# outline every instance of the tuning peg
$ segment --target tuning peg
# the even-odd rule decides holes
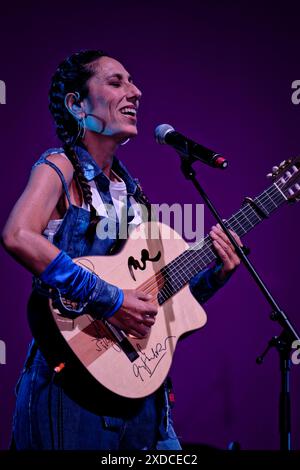
[[[273,166],[272,168],[272,172],[275,173],[279,170],[279,167],[277,166]]]
[[[268,173],[266,176],[268,179],[269,177],[269,179],[273,177],[273,174],[272,173]]]
[[[285,166],[286,164],[286,160],[285,160],[281,162],[279,166],[280,168]]]

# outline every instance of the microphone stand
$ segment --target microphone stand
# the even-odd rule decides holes
[[[247,256],[244,250],[237,243],[222,219],[214,205],[197,179],[195,170],[191,165],[199,159],[191,155],[178,153],[181,159],[181,170],[186,179],[190,180],[229,239],[240,259],[243,263],[267,301],[271,307],[271,312],[270,319],[279,323],[282,328],[281,334],[272,338],[263,354],[257,358],[256,362],[260,365],[270,348],[275,347],[279,354],[281,381],[281,390],[279,400],[279,419],[280,451],[291,451],[291,416],[290,393],[290,376],[291,362],[290,358],[292,346],[292,343],[296,340],[300,341],[299,335],[264,283]]]

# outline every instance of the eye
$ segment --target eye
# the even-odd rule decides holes
[[[120,82],[111,82],[110,85],[117,88],[121,86]]]

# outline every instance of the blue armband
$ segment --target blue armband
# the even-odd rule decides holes
[[[98,318],[108,318],[114,314],[122,305],[124,298],[124,293],[120,288],[106,282],[93,273],[77,265],[64,251],[60,252],[41,274],[38,278],[49,287],[57,289],[61,295],[72,301],[78,302],[87,303],[90,311]]]
[[[214,267],[210,268],[206,268],[198,273],[191,279],[189,284],[190,290],[193,295],[200,304],[204,303],[212,297],[220,288],[224,286],[229,279],[230,275],[223,281],[219,280],[216,274],[221,270],[223,265],[221,263],[217,263]]]

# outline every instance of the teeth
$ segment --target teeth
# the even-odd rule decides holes
[[[124,114],[130,114],[135,116],[136,114],[136,109],[132,108],[123,108],[122,110],[121,108],[121,113]]]

